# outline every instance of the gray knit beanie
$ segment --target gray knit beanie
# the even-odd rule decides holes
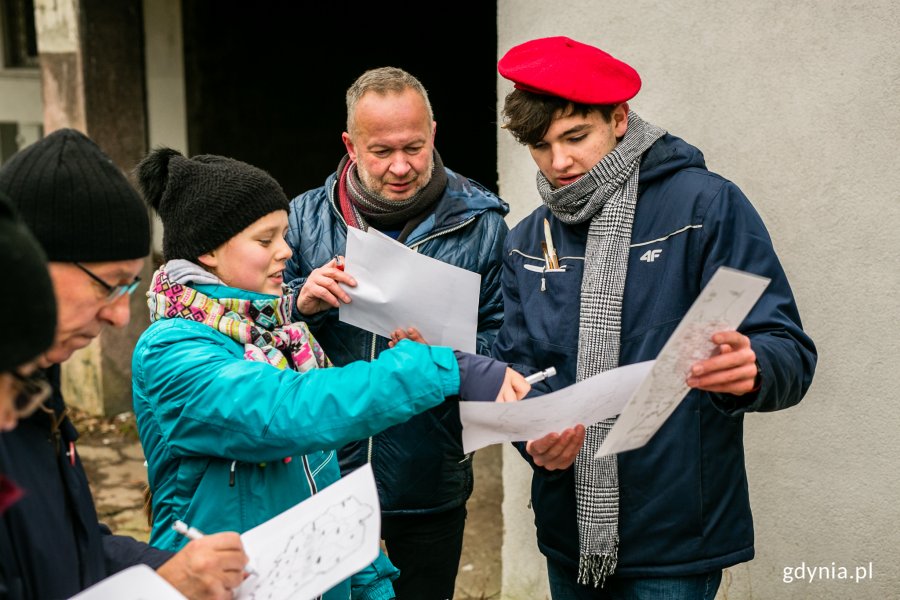
[[[170,148],[157,148],[150,152],[136,167],[138,185],[147,203],[157,211],[163,223],[163,260],[184,259],[192,261],[218,247],[263,216],[278,210],[289,211],[289,203],[280,185],[267,172],[248,164],[228,157],[213,155],[200,155],[189,158]]]
[[[147,210],[137,192],[123,173],[95,143],[82,133],[73,129],[60,129],[16,153],[0,170],[0,190],[9,196],[21,217],[41,244],[49,260],[60,262],[99,262],[129,260],[146,257],[150,250],[150,224]]]

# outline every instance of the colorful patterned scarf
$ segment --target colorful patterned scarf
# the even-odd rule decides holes
[[[161,319],[182,318],[204,324],[244,345],[244,358],[252,361],[267,362],[279,369],[292,368],[299,372],[333,366],[304,322],[290,322],[293,294],[285,287],[286,293],[283,297],[251,300],[235,298],[210,298],[186,284],[194,281],[189,273],[170,278],[165,264],[155,272],[147,295],[151,322]]]

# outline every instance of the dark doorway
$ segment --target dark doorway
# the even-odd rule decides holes
[[[289,197],[322,184],[345,152],[339,136],[345,128],[344,91],[367,68],[390,65],[404,68],[419,78],[428,90],[438,124],[436,146],[447,166],[497,191],[496,145],[496,2],[488,1],[445,3],[432,11],[428,3],[347,1],[254,3],[217,0],[187,0],[183,4],[189,152],[228,155],[268,170],[282,185]]]

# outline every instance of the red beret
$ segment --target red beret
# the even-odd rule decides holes
[[[636,95],[641,86],[640,76],[632,67],[597,48],[562,36],[532,40],[513,47],[499,60],[498,69],[501,76],[514,82],[515,88],[539,94],[552,95],[583,104],[615,104],[629,100]]]

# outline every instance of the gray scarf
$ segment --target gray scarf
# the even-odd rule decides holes
[[[629,112],[626,134],[613,150],[580,179],[565,187],[554,189],[540,171],[537,178],[538,190],[544,202],[556,217],[566,224],[577,224],[590,219],[586,248],[580,299],[579,345],[576,377],[578,381],[619,366],[621,315],[632,227],[637,198],[639,166],[642,155],[666,131],[643,121],[635,112]],[[593,457],[617,419],[611,418],[587,428],[585,442],[575,461],[575,488],[580,549],[578,583],[602,587],[605,580],[616,569],[618,546],[618,514],[619,494],[616,456],[606,456],[596,461]]]
[[[337,171],[339,208],[348,226],[366,230],[371,225],[382,230],[402,228],[397,240],[403,243],[414,228],[430,214],[432,208],[443,195],[448,182],[447,174],[438,152],[434,148],[433,155],[432,174],[427,184],[410,198],[400,201],[386,199],[366,188],[359,176],[356,162],[350,160],[346,154],[339,164]]]

